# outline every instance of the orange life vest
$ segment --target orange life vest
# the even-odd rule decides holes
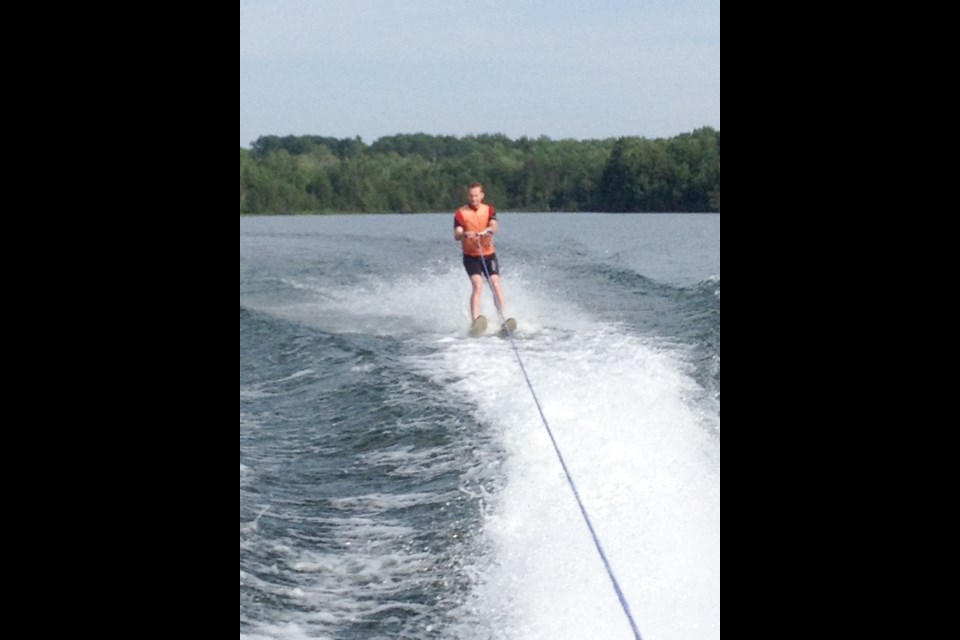
[[[489,223],[491,207],[482,203],[476,211],[468,206],[461,207],[458,211],[459,216],[463,221],[463,227],[465,232],[479,233],[487,229]],[[462,247],[464,255],[473,256],[488,256],[495,253],[495,249],[492,234],[479,237],[462,237]]]

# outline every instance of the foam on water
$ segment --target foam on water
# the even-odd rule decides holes
[[[311,295],[305,299],[298,295],[288,303],[244,298],[244,306],[281,318],[335,333],[363,333],[380,336],[389,335],[403,336],[442,333],[458,338],[463,337],[470,322],[469,307],[470,285],[461,268],[427,269],[416,275],[402,275],[388,279],[370,276],[357,283],[343,286],[325,279],[297,283],[298,292],[309,291]],[[565,330],[591,327],[589,315],[580,312],[566,302],[549,296],[531,296],[525,267],[519,266],[503,285],[507,302],[507,315],[521,319],[524,335],[528,336],[547,326],[558,326],[553,317],[562,316]],[[498,314],[488,291],[485,287],[482,311],[494,325]]]
[[[703,414],[688,404],[694,384],[672,353],[607,326],[569,336],[544,331],[536,340],[523,342],[521,353],[548,420],[644,637],[699,638],[719,637],[719,444]],[[490,508],[483,532],[495,551],[479,563],[483,575],[457,634],[466,638],[485,638],[497,633],[510,638],[611,638],[632,636],[512,352],[504,342],[498,350],[473,340],[451,344],[442,357],[443,365],[464,381],[458,388],[475,406],[479,420],[492,424],[501,434],[508,457],[503,467],[508,481]]]
[[[453,566],[461,562],[457,553],[438,555],[432,545],[417,542],[417,531],[390,514],[396,511],[430,502],[452,500],[454,495],[422,494],[370,494],[334,500],[332,512],[344,515],[310,519],[309,527],[299,529],[318,532],[305,540],[304,533],[298,533],[296,541],[275,536],[258,536],[259,518],[241,525],[241,549],[257,547],[257,556],[270,558],[270,564],[257,566],[255,571],[240,571],[241,586],[256,594],[257,601],[283,604],[285,624],[275,624],[259,620],[251,621],[249,634],[241,634],[241,638],[278,638],[289,640],[306,637],[341,637],[345,629],[358,625],[392,628],[391,637],[417,637],[416,633],[400,633],[407,619],[429,617],[436,603],[424,597],[423,576],[455,575],[455,571],[441,569],[438,565]],[[284,522],[303,524],[304,518],[293,508],[285,511],[280,507],[271,511],[271,527]],[[445,591],[455,591],[452,579]]]
[[[517,302],[510,312],[520,318],[519,348],[535,391],[644,638],[719,638],[720,602],[720,489],[719,416],[692,403],[703,396],[690,374],[683,349],[628,333],[622,326],[592,324],[584,312],[525,287],[520,278],[512,282]],[[631,638],[630,629],[580,513],[508,341],[493,338],[463,339],[466,314],[451,310],[448,298],[430,300],[436,281],[403,287],[426,307],[432,333],[422,336],[434,346],[428,355],[411,358],[411,363],[450,388],[450,401],[470,404],[479,422],[490,425],[500,437],[506,457],[501,463],[506,485],[496,494],[488,497],[482,535],[484,555],[474,560],[475,586],[448,637],[471,638]],[[398,303],[387,288],[371,298],[354,298],[353,309],[376,314]]]
[[[463,490],[483,493],[484,515],[481,529],[462,557],[437,559],[428,550],[409,547],[399,554],[397,541],[409,533],[389,512],[452,496],[412,494],[403,497],[369,494],[333,502],[338,508],[379,515],[376,519],[343,519],[336,523],[339,539],[356,537],[348,550],[309,552],[287,557],[288,550],[276,549],[281,565],[301,577],[296,586],[258,585],[303,606],[296,625],[257,628],[256,634],[282,638],[313,637],[329,623],[391,616],[389,610],[375,611],[370,607],[418,606],[397,594],[445,562],[460,563],[459,572],[472,576],[470,593],[453,611],[443,637],[467,639],[630,638],[632,634],[556,456],[509,342],[493,337],[467,339],[469,285],[461,270],[427,271],[419,275],[369,279],[347,287],[321,281],[300,283],[296,291],[313,295],[285,303],[246,300],[243,305],[326,331],[396,336],[413,347],[400,358],[441,386],[449,397],[430,400],[462,404],[496,435],[502,458],[482,462],[504,479],[493,494],[476,485]],[[535,390],[644,639],[718,638],[720,625],[720,474],[719,415],[696,404],[702,397],[682,348],[633,333],[622,325],[593,323],[588,312],[542,291],[519,268],[505,284],[509,315],[519,320],[517,344]],[[409,476],[447,471],[457,461],[441,450],[415,453],[397,447],[369,452],[370,465],[401,463],[393,472]],[[489,291],[485,291],[484,314],[496,318]],[[250,471],[241,466],[241,482]]]

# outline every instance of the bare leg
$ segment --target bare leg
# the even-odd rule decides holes
[[[470,302],[471,316],[472,320],[476,320],[476,318],[480,316],[483,286],[483,277],[479,275],[471,275],[472,293]]]
[[[505,301],[501,287],[500,279],[499,275],[490,275],[490,282],[495,294],[498,304],[499,311],[505,319],[507,318]]]

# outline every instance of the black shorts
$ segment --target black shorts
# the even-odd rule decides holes
[[[499,275],[499,263],[495,253],[480,259],[482,257],[463,255],[463,264],[469,276],[479,275],[484,276],[483,260],[485,260],[487,269],[489,275]]]

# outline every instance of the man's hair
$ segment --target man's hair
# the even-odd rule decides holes
[[[479,188],[483,191],[483,186],[480,182],[475,182],[470,185],[469,188],[471,190],[475,188]]]

